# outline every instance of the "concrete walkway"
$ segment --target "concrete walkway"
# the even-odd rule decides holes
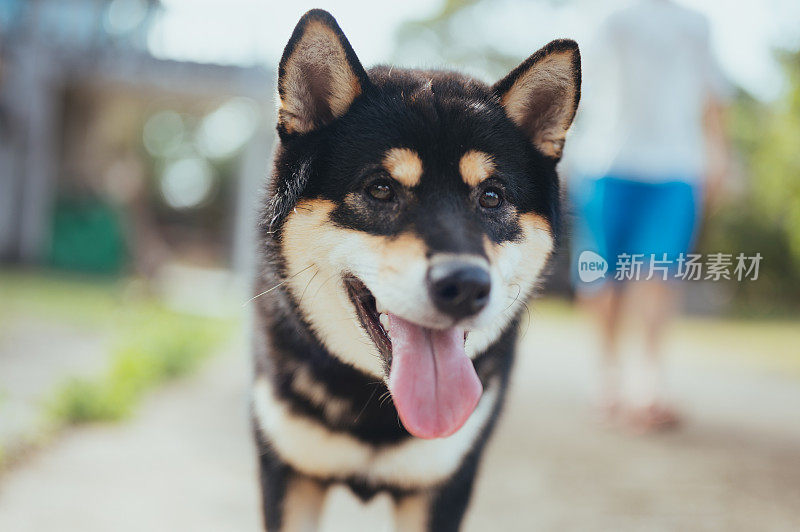
[[[537,530],[613,531],[668,530],[695,531],[800,531],[800,383],[769,373],[759,373],[734,365],[708,365],[686,353],[711,346],[673,344],[672,390],[688,417],[685,427],[677,433],[640,437],[600,427],[593,422],[587,404],[591,380],[591,342],[571,318],[536,315],[523,343],[510,403],[484,463],[476,495],[464,529],[471,531],[501,530],[505,532]],[[254,531],[259,529],[255,468],[246,412],[247,359],[238,351],[214,359],[200,374],[153,395],[134,420],[124,424],[79,428],[65,435],[51,447],[0,479],[0,530],[19,532],[79,531],[83,532],[170,531]],[[390,530],[378,516],[389,502],[380,498],[364,509],[339,490],[329,499],[326,530]]]
[[[25,315],[21,318],[6,320],[0,328],[0,449],[13,453],[19,447],[34,444],[48,429],[44,410],[46,401],[51,400],[54,391],[67,377],[89,377],[97,375],[106,369],[109,357],[109,336],[106,332]]]

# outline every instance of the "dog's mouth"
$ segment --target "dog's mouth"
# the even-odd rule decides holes
[[[352,275],[344,277],[344,283],[361,325],[376,346],[382,358],[390,366],[387,383],[402,423],[411,434],[424,438],[446,437],[454,433],[464,424],[476,407],[482,393],[482,385],[465,350],[466,332],[461,328],[434,329],[425,327],[394,314],[390,311],[381,312],[375,297],[363,282]]]
[[[344,282],[361,324],[377,347],[384,361],[390,365],[392,358],[392,346],[389,332],[388,313],[379,313],[376,299],[363,282],[354,276],[350,275],[345,277]]]

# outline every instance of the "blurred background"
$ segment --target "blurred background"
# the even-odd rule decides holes
[[[246,396],[249,375],[245,331],[257,200],[266,181],[274,142],[276,64],[297,20],[308,8],[321,7],[332,11],[365,66],[381,63],[456,68],[491,83],[552,38],[573,37],[589,59],[594,37],[606,16],[630,3],[622,0],[408,0],[404,2],[213,0],[0,0],[0,530],[257,530],[259,522],[255,468],[248,427]],[[722,200],[706,213],[698,243],[699,252],[762,254],[758,281],[693,282],[685,286],[681,316],[672,327],[665,349],[670,396],[687,418],[678,432],[643,436],[594,424],[591,409],[595,344],[587,318],[572,302],[567,238],[554,262],[551,277],[523,320],[524,334],[509,407],[488,453],[465,528],[480,531],[499,524],[510,530],[800,530],[800,111],[800,4],[793,0],[681,0],[709,18],[712,50],[732,90],[724,126],[732,147]],[[357,530],[386,500],[362,508],[340,491],[329,501],[328,529]],[[629,327],[622,348],[626,357],[635,351],[636,327]]]

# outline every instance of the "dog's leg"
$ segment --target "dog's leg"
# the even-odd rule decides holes
[[[316,480],[296,474],[289,479],[283,507],[283,520],[281,532],[314,532],[318,530],[320,517],[326,491],[326,486]]]
[[[474,452],[466,458],[458,472],[452,477],[434,494],[430,514],[428,531],[443,532],[455,532],[459,530],[470,499],[480,456],[480,452]]]
[[[271,532],[280,530],[282,519],[282,509],[289,477],[291,473],[290,468],[278,458],[268,449],[262,449],[259,457],[261,493],[262,497],[262,513],[265,529]]]
[[[270,532],[315,532],[318,528],[318,523],[325,493],[325,486],[321,483],[298,473],[271,452],[267,450],[260,455],[260,477],[262,496],[262,509],[265,528]]]
[[[429,494],[425,493],[402,496],[395,501],[394,513],[395,521],[395,526],[394,530],[397,532],[426,532],[429,528],[431,501]]]

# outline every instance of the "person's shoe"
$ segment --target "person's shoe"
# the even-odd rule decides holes
[[[629,410],[626,416],[627,420],[627,424],[636,434],[644,434],[667,431],[676,429],[681,424],[681,419],[675,410],[665,405],[658,403],[652,403],[649,405]]]

